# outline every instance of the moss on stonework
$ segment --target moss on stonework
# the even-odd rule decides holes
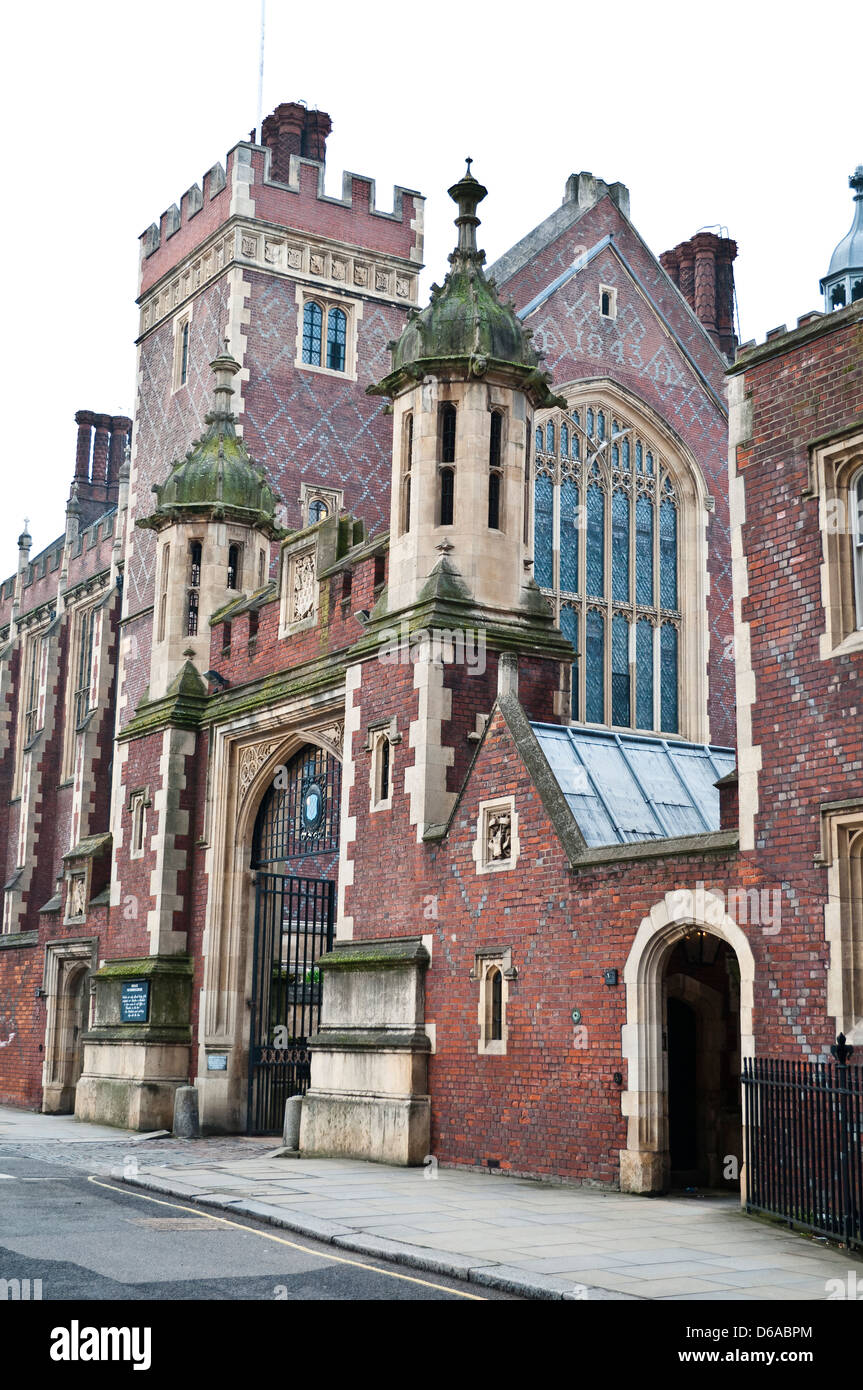
[[[164,697],[151,702],[145,696],[128,725],[117,734],[118,741],[127,741],[170,726],[194,730],[200,727],[209,697],[201,676],[191,662],[187,660],[169,687]]]
[[[116,977],[126,979],[134,979],[159,975],[176,975],[192,977],[193,973],[193,963],[189,956],[148,956],[150,957],[118,959],[107,961],[94,973],[94,977],[102,979]]]
[[[319,958],[317,967],[327,970],[343,970],[375,968],[403,968],[407,965],[427,966],[430,960],[428,951],[421,939],[407,937],[345,944],[337,943],[332,950]]]
[[[530,396],[535,407],[565,406],[565,401],[550,390],[550,375],[540,369],[541,355],[531,342],[532,331],[520,321],[513,302],[501,303],[494,280],[486,278],[483,268],[486,254],[475,246],[476,208],[488,192],[469,172],[448,191],[460,209],[456,224],[459,229],[458,245],[449,258],[452,267],[442,286],[432,285],[430,304],[423,311],[411,310],[408,323],[397,342],[391,344],[392,371],[381,383],[367,388],[369,394],[395,397],[428,374],[450,373],[462,380],[489,376],[506,381]]]

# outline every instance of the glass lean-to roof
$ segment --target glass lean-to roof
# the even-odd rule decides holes
[[[735,750],[641,735],[536,723],[531,726],[589,848],[713,832],[719,830],[719,793],[714,783],[735,768]]]

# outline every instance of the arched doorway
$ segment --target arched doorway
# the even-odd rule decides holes
[[[251,866],[255,877],[255,901],[248,1101],[248,1130],[253,1133],[278,1133],[282,1127],[285,1101],[292,1095],[306,1092],[311,1064],[306,1041],[318,1028],[321,992],[317,959],[332,946],[339,841],[341,765],[322,748],[307,744],[284,766],[279,767],[259,807],[253,833]]]
[[[83,1068],[83,1035],[87,1031],[89,1019],[91,965],[88,946],[83,960],[78,953],[64,955],[61,947],[48,953],[49,1005],[46,1039],[46,1062],[43,1081],[43,1111],[47,1113],[74,1113],[76,1088]]]
[[[743,1058],[753,1055],[754,956],[746,934],[726,912],[723,895],[698,888],[670,890],[641,921],[625,965],[626,1021],[622,1031],[622,1049],[627,1068],[627,1087],[621,1098],[627,1126],[627,1147],[620,1152],[620,1184],[623,1191],[646,1193],[666,1192],[674,1179],[684,1185],[734,1186],[745,1183],[739,1079]],[[692,1162],[693,1168],[672,1166]]]
[[[692,929],[672,948],[665,970],[667,1097],[670,1180],[671,1188],[733,1188],[737,1185],[742,1151],[739,973],[736,956],[726,942],[707,932]]]

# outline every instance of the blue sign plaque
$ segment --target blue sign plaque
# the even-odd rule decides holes
[[[121,1022],[147,1022],[149,1018],[149,1003],[150,981],[124,982],[121,987]]]

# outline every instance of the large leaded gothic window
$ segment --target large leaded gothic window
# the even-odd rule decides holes
[[[602,399],[580,398],[569,413],[555,410],[536,425],[534,460],[534,565],[536,582],[553,602],[561,628],[579,654],[572,671],[572,718],[580,722],[674,734],[681,728],[679,655],[681,647],[679,548],[681,498],[673,469],[656,439]]]

